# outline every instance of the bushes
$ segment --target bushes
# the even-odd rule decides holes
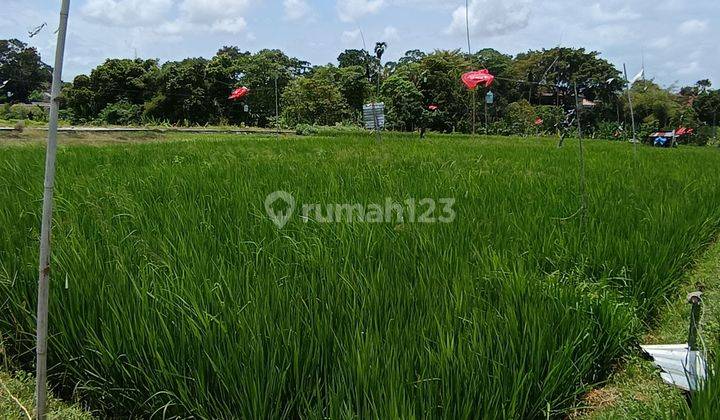
[[[40,106],[36,105],[20,104],[8,105],[10,104],[5,104],[0,109],[0,119],[15,120],[29,120],[39,122],[46,122],[48,119],[48,115],[46,110]]]
[[[104,123],[115,125],[132,125],[136,124],[140,121],[142,113],[142,106],[138,105],[134,105],[124,101],[122,101],[109,105],[101,111],[98,117],[98,120]]]
[[[333,125],[349,118],[350,114],[348,104],[337,87],[322,77],[305,77],[293,80],[287,87],[282,96],[283,108],[283,117],[289,125],[304,124]]]

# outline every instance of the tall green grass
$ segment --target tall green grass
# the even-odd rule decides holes
[[[720,155],[713,149],[641,150],[637,167],[627,144],[589,143],[587,149],[588,223],[578,214],[577,143],[556,150],[552,141],[434,137],[422,143],[409,136],[389,135],[381,144],[359,134],[332,137],[295,139],[208,137],[201,141],[101,147],[66,146],[59,151],[52,275],[50,363],[53,384],[61,394],[74,392],[107,415],[230,417],[429,417],[448,418],[561,416],[583,392],[605,377],[615,360],[628,351],[645,322],[677,286],[682,273],[718,230]],[[35,147],[0,147],[0,332],[10,352],[25,366],[32,366],[37,250],[44,151]],[[325,224],[294,219],[281,231],[268,220],[263,209],[264,196],[275,190],[290,191],[300,203],[383,203],[386,199],[456,197],[457,220],[450,224]]]

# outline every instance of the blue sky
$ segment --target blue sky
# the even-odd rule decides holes
[[[279,48],[294,56],[319,64],[332,63],[344,48],[362,48],[361,30],[369,46],[379,39],[390,43],[386,58],[395,59],[409,49],[466,49],[464,0],[71,0],[70,21],[64,80],[88,71],[109,57],[138,57],[172,60],[193,56],[211,57],[222,45],[234,45],[252,51],[264,48]],[[528,50],[561,45],[594,49],[620,67],[625,61],[631,74],[638,73],[644,56],[647,76],[666,86],[691,84],[701,78],[709,78],[720,88],[720,6],[716,0],[613,0],[593,1],[571,0],[469,0],[473,49],[491,47],[512,54]],[[52,61],[60,0],[0,0],[0,39],[14,37],[37,47],[46,63]],[[48,27],[31,39],[27,31],[47,21]]]

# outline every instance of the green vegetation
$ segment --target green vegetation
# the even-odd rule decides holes
[[[35,47],[30,47],[17,39],[0,40],[0,87],[0,104],[8,101],[17,102],[24,102],[37,99],[42,96],[40,92],[49,84],[51,77],[50,67],[41,61],[41,57]]]
[[[681,285],[683,272],[717,231],[720,221],[717,151],[708,149],[640,150],[636,166],[628,144],[587,143],[587,218],[579,208],[576,142],[558,150],[550,140],[432,136],[422,143],[411,136],[389,134],[378,144],[370,136],[338,133],[331,138],[314,137],[285,140],[212,135],[194,142],[64,147],[59,150],[51,302],[50,379],[61,397],[73,395],[108,415],[172,415],[266,417],[518,417],[561,416],[581,401],[581,396],[609,374],[618,358],[628,353],[647,321]],[[43,154],[40,146],[0,148],[0,227],[0,297],[0,333],[15,364],[32,367],[37,250]],[[448,224],[306,223],[296,216],[280,231],[267,218],[262,204],[267,194],[280,189],[291,192],[299,203],[381,203],[391,199],[456,197],[457,220]]]
[[[575,84],[581,98],[586,100],[581,119],[583,131],[592,137],[627,139],[630,132],[630,115],[620,72],[597,52],[576,48],[556,48],[531,51],[512,56],[487,48],[470,55],[455,51],[409,51],[396,62],[381,62],[363,50],[345,50],[339,54],[337,64],[316,65],[288,56],[280,50],[262,50],[255,53],[241,51],[238,47],[223,47],[211,58],[196,58],[160,63],[156,60],[109,59],[85,75],[78,76],[63,89],[63,118],[76,124],[86,123],[140,125],[243,125],[267,127],[276,124],[276,98],[280,99],[280,124],[290,128],[301,125],[359,124],[363,104],[378,99],[387,103],[387,127],[400,131],[416,131],[422,126],[432,131],[470,133],[473,125],[472,108],[475,100],[477,131],[501,135],[522,135],[555,134],[565,112],[576,107]],[[635,84],[631,94],[636,105],[638,127],[643,135],[662,129],[675,129],[681,126],[694,128],[696,134],[685,141],[703,144],[714,134],[710,126],[716,125],[720,92],[701,79],[696,85],[676,90],[662,88],[651,81],[641,81]],[[487,126],[484,119],[485,89],[472,95],[459,80],[463,72],[487,67],[497,78],[491,88],[496,101],[488,108]],[[227,99],[232,88],[242,85],[252,90],[240,104]],[[431,118],[423,115],[431,104],[439,106]],[[533,123],[539,118],[544,122],[537,126]]]
[[[720,410],[718,394],[720,383],[717,375],[711,375],[704,389],[693,396],[689,409],[683,393],[677,389],[666,384],[661,380],[657,369],[652,362],[639,357],[630,357],[618,372],[614,373],[607,385],[590,393],[586,401],[593,407],[588,413],[590,418],[599,419],[638,418],[672,418],[713,419]],[[684,280],[685,286],[663,308],[657,327],[643,337],[643,343],[656,344],[682,343],[687,341],[690,305],[686,303],[686,294],[696,290],[699,284],[702,288],[704,307],[700,331],[703,338],[702,342],[710,356],[710,363],[717,367],[717,355],[720,338],[720,243],[716,243],[699,259],[695,267]]]
[[[29,419],[33,415],[34,399],[34,379],[28,375],[21,372],[12,376],[0,369],[0,418],[5,419]],[[61,402],[56,399],[51,398],[49,403],[48,418],[58,420],[89,420],[92,418],[89,413],[76,406],[72,406]]]

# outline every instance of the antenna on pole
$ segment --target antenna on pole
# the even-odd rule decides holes
[[[51,91],[51,98],[47,148],[46,155],[42,220],[40,242],[39,274],[37,312],[36,381],[37,419],[44,420],[46,416],[47,390],[47,346],[48,324],[48,311],[51,249],[50,245],[56,155],[60,89],[62,84],[62,71],[69,10],[69,0],[62,0]]]

